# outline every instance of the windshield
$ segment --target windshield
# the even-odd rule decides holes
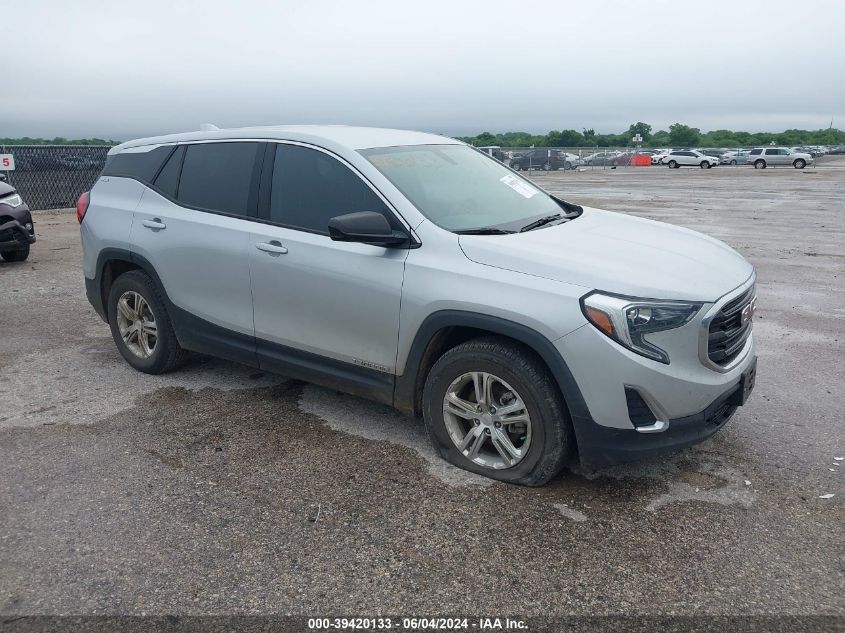
[[[442,228],[456,232],[492,228],[515,232],[532,220],[556,214],[580,214],[580,208],[559,202],[505,167],[498,161],[465,145],[417,145],[360,150],[361,154],[389,180],[431,221]]]

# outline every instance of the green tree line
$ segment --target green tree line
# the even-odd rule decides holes
[[[50,139],[26,137],[12,138],[0,138],[0,144],[5,145],[94,145],[111,146],[119,144],[121,141],[98,139],[100,138],[69,139],[61,137]]]
[[[485,132],[472,137],[459,137],[463,141],[476,146],[497,145],[503,147],[583,147],[597,146],[601,147],[634,145],[632,139],[636,133],[642,136],[644,146],[663,147],[685,147],[689,146],[710,147],[731,147],[774,144],[785,146],[845,144],[845,131],[833,128],[814,130],[789,129],[782,132],[746,132],[720,129],[704,132],[697,128],[678,123],[670,125],[668,130],[653,131],[652,126],[642,121],[629,126],[627,131],[617,134],[599,134],[593,129],[569,130],[553,130],[544,135],[535,135],[525,132],[509,132],[496,134]]]

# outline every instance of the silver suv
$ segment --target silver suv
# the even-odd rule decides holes
[[[695,232],[652,221],[581,206],[557,198],[489,156],[453,139],[415,132],[335,126],[298,126],[205,131],[131,141],[112,149],[101,177],[78,205],[87,298],[111,329],[117,347],[131,367],[156,374],[177,368],[191,349],[376,400],[424,418],[432,443],[444,458],[463,468],[508,482],[539,486],[576,459],[590,467],[695,443],[721,429],[754,386],[756,359],[750,323],[756,301],[754,267],[725,244]]]
[[[782,165],[780,166],[790,165],[797,169],[802,169],[808,165],[815,163],[812,154],[797,152],[789,148],[781,147],[767,147],[765,148],[755,148],[750,151],[746,161],[747,164],[753,164],[756,169],[764,169],[770,165],[775,166]]]

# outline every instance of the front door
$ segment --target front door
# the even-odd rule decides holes
[[[327,365],[341,377],[357,372],[375,372],[392,381],[396,359],[400,301],[407,249],[393,249],[357,243],[332,242],[326,228],[331,217],[359,211],[383,212],[392,224],[399,222],[379,195],[357,173],[334,155],[313,147],[280,143],[274,148],[272,177],[262,184],[262,214],[265,223],[256,223],[249,246],[255,325],[260,365],[284,372],[291,363],[312,368]],[[345,384],[345,388],[356,392],[354,385]],[[300,377],[316,378],[305,372]]]

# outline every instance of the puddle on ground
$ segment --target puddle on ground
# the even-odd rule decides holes
[[[746,476],[726,461],[725,457],[705,452],[688,451],[644,462],[620,465],[591,472],[567,472],[540,493],[541,498],[552,505],[560,514],[574,521],[582,522],[601,511],[604,506],[617,506],[617,494],[633,498],[641,510],[655,511],[669,504],[692,501],[749,507],[755,500],[755,492],[745,484]],[[367,439],[386,442],[412,449],[427,463],[429,473],[446,484],[454,486],[491,486],[494,481],[459,469],[440,458],[431,446],[422,421],[399,413],[388,407],[312,385],[305,385],[299,404],[300,410],[317,416],[331,428]],[[612,479],[622,483],[602,491],[602,479]],[[583,510],[593,507],[590,517]]]

